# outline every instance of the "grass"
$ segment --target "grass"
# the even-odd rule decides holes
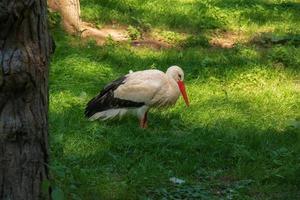
[[[50,107],[51,167],[53,195],[57,200],[63,195],[65,199],[222,199],[300,199],[300,80],[300,48],[292,43],[272,45],[265,47],[249,42],[237,44],[234,48],[226,49],[210,46],[206,43],[193,41],[180,48],[157,50],[142,48],[134,48],[127,44],[120,45],[111,42],[104,46],[96,46],[94,42],[85,42],[67,35],[57,26],[52,30],[57,46],[50,68]],[[254,1],[250,3],[244,0],[210,1],[147,1],[107,1],[86,0],[82,2],[82,14],[85,19],[98,24],[111,22],[113,20],[136,27],[149,23],[152,30],[159,29],[163,37],[175,36],[183,31],[196,37],[210,37],[215,29],[235,32],[239,31],[251,37],[260,31],[275,34],[299,34],[299,3],[295,1]],[[151,110],[149,117],[149,128],[145,130],[140,129],[136,118],[128,117],[120,121],[98,122],[88,122],[83,115],[85,104],[108,82],[128,72],[153,68],[164,70],[175,64],[181,66],[185,72],[187,89],[192,105],[187,109],[180,98],[175,107],[165,110]],[[177,185],[169,181],[172,176],[185,180],[185,184]]]
[[[235,30],[241,30],[252,33],[263,30],[265,31],[288,32],[299,33],[300,30],[298,25],[300,16],[299,9],[299,0],[254,0],[250,1],[244,0],[205,0],[201,1],[191,0],[167,0],[162,2],[158,0],[128,0],[124,1],[102,0],[81,0],[82,10],[82,15],[84,19],[100,24],[109,23],[115,21],[125,24],[129,24],[136,26],[148,24],[154,28],[172,29],[179,30],[186,32],[202,32],[207,29],[221,28]]]

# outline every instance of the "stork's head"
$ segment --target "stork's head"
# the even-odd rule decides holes
[[[184,79],[184,73],[182,69],[180,67],[176,66],[172,66],[168,68],[166,73],[169,77],[173,78],[176,82],[181,81],[185,80]]]
[[[184,77],[184,73],[182,69],[180,67],[176,66],[172,66],[168,68],[166,74],[168,76],[171,78],[173,78],[177,83],[180,91],[182,95],[187,106],[189,106],[189,102],[185,88],[184,81],[183,83]]]

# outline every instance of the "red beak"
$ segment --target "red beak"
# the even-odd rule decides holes
[[[183,81],[178,80],[180,81],[177,82],[181,93],[187,106],[189,106],[189,102],[186,91],[185,86],[183,82]]]

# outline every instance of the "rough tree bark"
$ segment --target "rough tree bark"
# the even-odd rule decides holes
[[[47,166],[49,153],[48,148],[48,71],[49,57],[53,49],[53,44],[47,28],[47,9],[46,0],[2,0],[0,3],[0,199],[8,200],[23,200],[50,199],[50,192],[48,186],[43,193],[41,183],[48,178],[48,170]]]
[[[128,40],[127,34],[123,29],[109,28],[104,28],[100,29],[94,28],[92,24],[82,21],[80,15],[80,0],[48,0],[48,5],[51,10],[55,11],[60,13],[62,18],[62,23],[64,30],[70,34],[75,35],[79,35],[83,38],[90,38],[95,39],[97,43],[101,45],[106,41],[107,37],[111,37],[114,41],[124,41]]]
[[[80,4],[79,0],[48,0],[48,6],[54,11],[56,11],[60,13],[62,17],[62,24],[66,32],[70,33],[71,34],[76,34],[81,31],[80,9]]]

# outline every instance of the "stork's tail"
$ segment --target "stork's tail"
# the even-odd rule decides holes
[[[93,121],[98,119],[103,120],[111,119],[117,117],[117,116],[121,117],[126,114],[128,110],[123,108],[121,109],[111,109],[99,112],[97,112],[90,116],[89,117],[87,116],[89,119],[89,120]]]
[[[104,89],[95,97],[88,102],[85,111],[85,116],[91,120],[94,120],[99,119],[104,120],[113,118],[117,116],[122,116],[128,112],[128,109],[140,107],[144,105],[146,103],[140,102],[135,102],[123,99],[117,98],[114,97],[114,91],[119,85],[123,84],[124,81],[126,77],[121,77],[104,87]]]
[[[111,119],[117,116],[123,117],[121,116],[125,115],[128,111],[129,110],[125,107],[121,108],[117,103],[121,104],[123,102],[124,105],[124,100],[117,100],[117,99],[113,97],[113,93],[110,91],[104,94],[100,94],[88,102],[87,106],[85,110],[85,116],[90,119],[89,120],[93,121],[97,119],[104,120]]]
[[[85,116],[90,119],[89,120],[93,121],[98,119],[103,120],[105,120],[113,118],[117,116],[121,116],[125,114],[127,111],[127,109],[123,108],[114,108],[108,103],[108,99],[111,99],[107,96],[111,96],[111,94],[109,92],[108,94],[100,95],[100,94],[88,102],[88,103],[85,110]]]

